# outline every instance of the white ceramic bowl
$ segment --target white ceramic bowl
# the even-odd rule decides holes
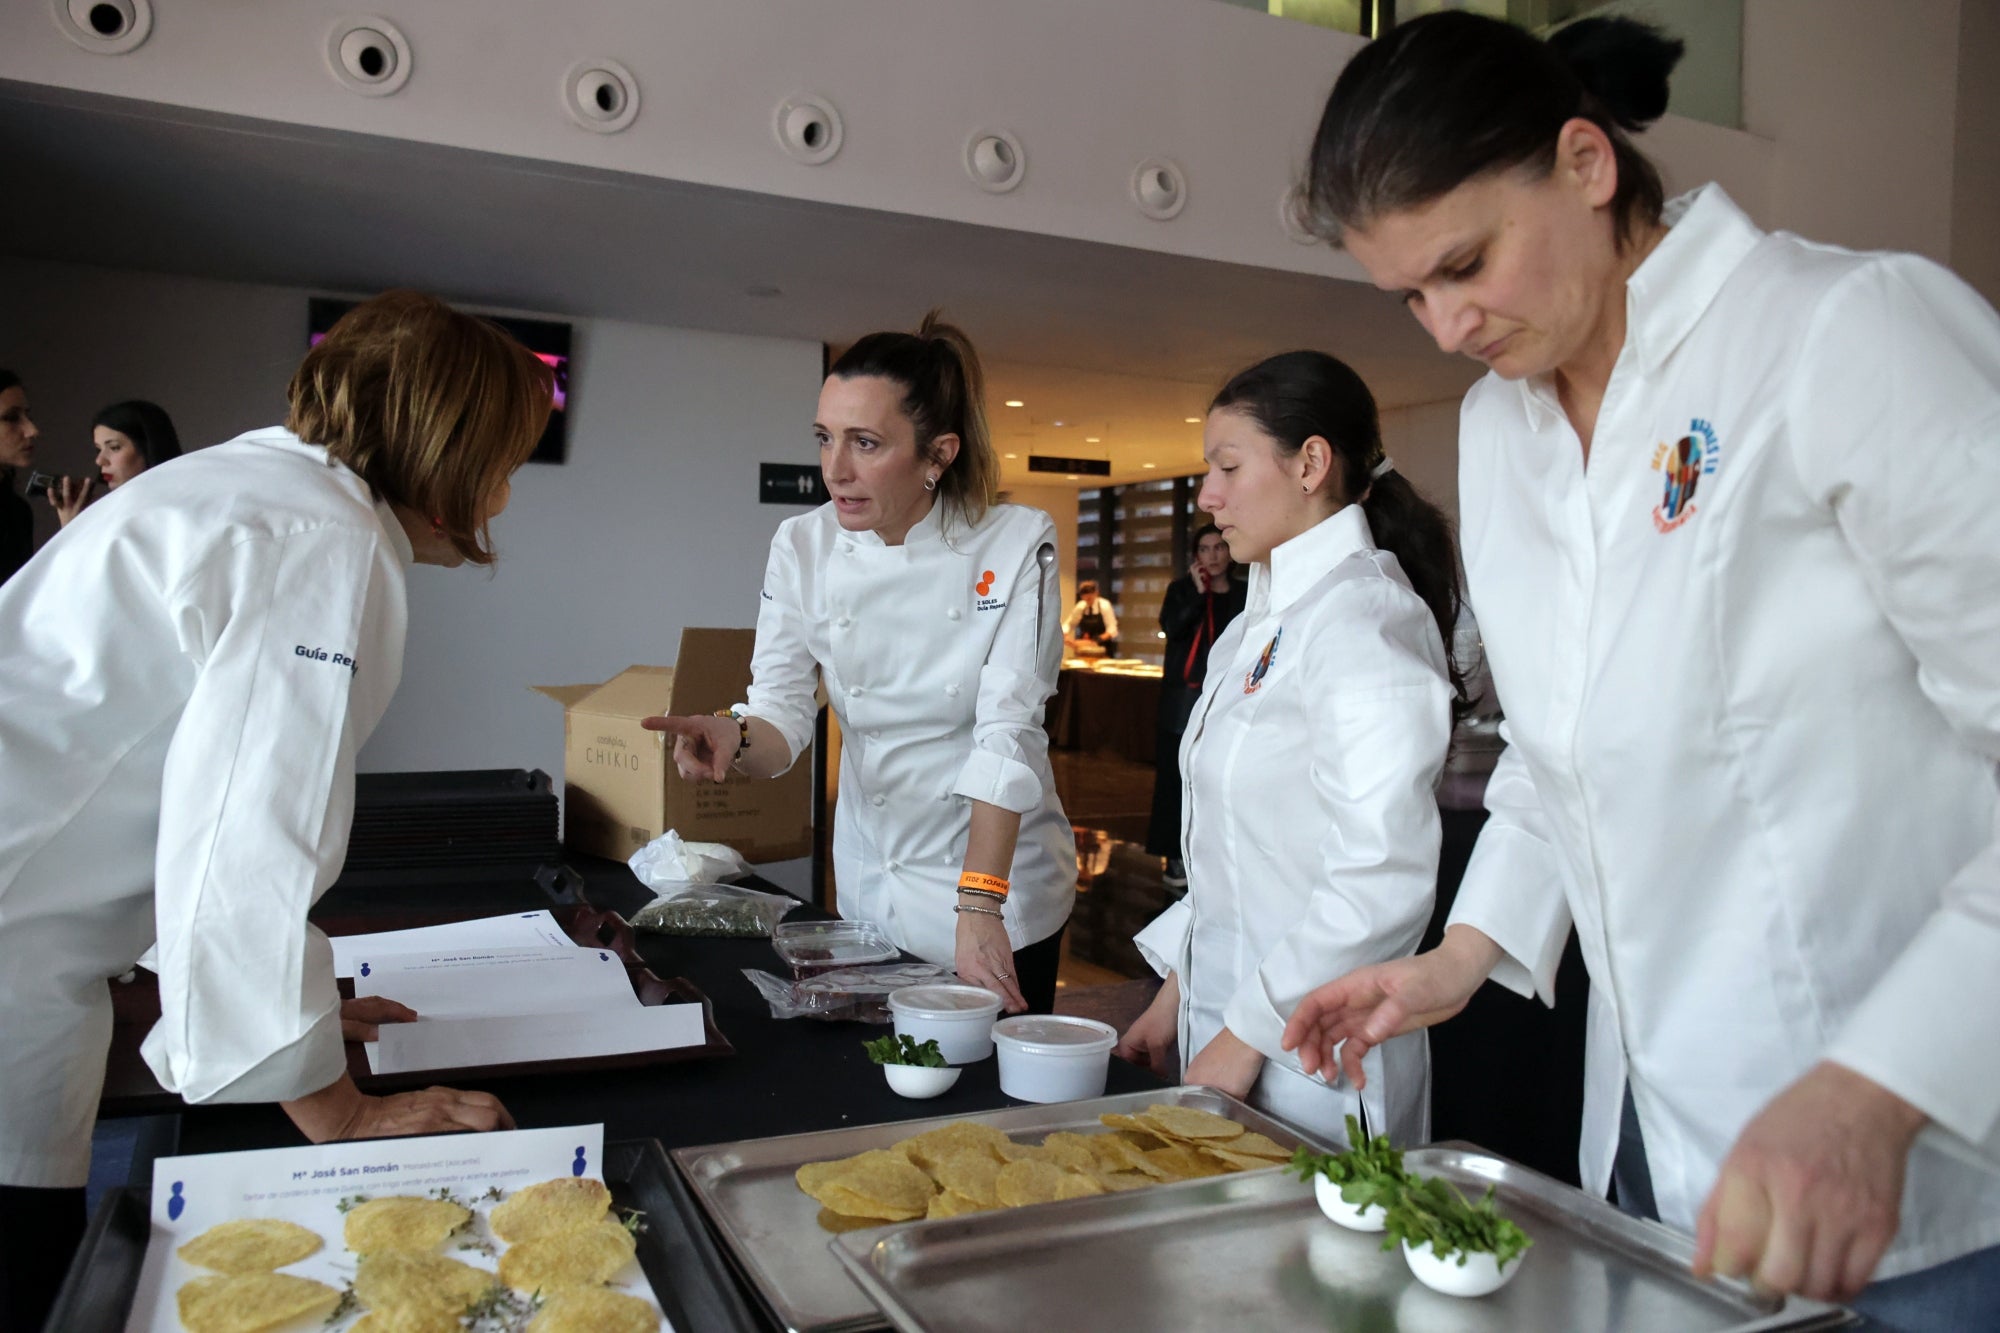
[[[959,984],[928,984],[897,989],[887,998],[896,1033],[918,1043],[934,1038],[946,1060],[954,1066],[979,1061],[993,1053],[992,1029],[1003,1005],[1000,995],[984,988]]]
[[[1517,1255],[1503,1270],[1493,1255],[1482,1253],[1463,1254],[1456,1252],[1444,1259],[1437,1258],[1428,1241],[1418,1248],[1402,1243],[1403,1253],[1411,1271],[1423,1285],[1442,1294],[1461,1297],[1476,1297],[1490,1294],[1505,1286],[1520,1268],[1523,1255]]]
[[[1323,1174],[1315,1174],[1314,1179],[1315,1196],[1320,1207],[1327,1218],[1349,1229],[1364,1232],[1382,1232],[1386,1223],[1386,1210],[1381,1204],[1371,1204],[1363,1208],[1347,1203],[1341,1195],[1340,1187]]]
[[[999,1053],[999,1080],[1002,1093],[1018,1100],[1040,1103],[1051,1103],[1087,1099],[1104,1095],[1110,1054],[1117,1041],[1116,1029],[1095,1020],[1059,1015],[1019,1015],[994,1024],[991,1037]]]
[[[932,1067],[889,1064],[882,1067],[888,1083],[892,1090],[905,1098],[924,1099],[935,1097],[950,1089],[959,1078],[961,1070],[955,1066]]]

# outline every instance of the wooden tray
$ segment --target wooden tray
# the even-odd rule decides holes
[[[704,1042],[699,1045],[658,1051],[381,1075],[369,1071],[365,1051],[359,1043],[347,1043],[348,1069],[361,1091],[378,1094],[428,1086],[443,1081],[467,1082],[535,1075],[644,1067],[734,1054],[734,1048],[715,1023],[712,1003],[698,987],[684,978],[663,979],[648,970],[638,954],[633,930],[620,914],[580,904],[550,908],[553,917],[579,946],[605,949],[619,956],[641,1004],[698,1003],[703,1007]],[[115,1116],[173,1113],[186,1107],[179,1096],[162,1090],[140,1053],[140,1044],[161,1013],[156,976],[141,968],[132,982],[112,982],[115,1022],[99,1114]],[[442,924],[469,918],[467,912],[426,910],[419,906],[408,912],[331,917],[313,922],[332,937]],[[353,997],[351,978],[338,982],[343,998]]]

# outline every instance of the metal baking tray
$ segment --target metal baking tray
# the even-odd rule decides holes
[[[644,1212],[647,1225],[639,1234],[637,1258],[676,1333],[756,1333],[764,1326],[739,1290],[727,1262],[711,1240],[696,1204],[667,1163],[656,1139],[605,1143],[603,1173],[615,1204]],[[127,1187],[110,1190],[97,1210],[43,1333],[116,1333],[124,1328],[134,1300],[151,1228],[149,1188]]]
[[[1838,1306],[1763,1298],[1741,1283],[1696,1281],[1688,1271],[1693,1245],[1663,1226],[1628,1217],[1601,1200],[1468,1144],[1448,1143],[1405,1153],[1410,1170],[1449,1179],[1469,1194],[1495,1184],[1502,1206],[1535,1240],[1515,1278],[1497,1294],[1473,1300],[1443,1296],[1421,1286],[1380,1235],[1345,1230],[1321,1216],[1310,1184],[1280,1171],[1208,1179],[1169,1189],[1141,1191],[843,1235],[830,1244],[839,1261],[903,1333],[1017,1333],[1024,1328],[1089,1328],[1094,1333],[1144,1333],[1167,1328],[1482,1333],[1535,1329],[1582,1333],[1739,1333],[1836,1328],[1859,1322]]]
[[[789,1333],[837,1333],[886,1327],[882,1315],[827,1248],[831,1236],[817,1222],[820,1205],[798,1189],[793,1175],[800,1165],[881,1148],[950,1121],[971,1120],[989,1124],[1020,1140],[1034,1139],[1055,1131],[1103,1132],[1099,1116],[1111,1112],[1130,1113],[1157,1104],[1187,1105],[1224,1115],[1289,1147],[1308,1141],[1318,1150],[1326,1146],[1212,1088],[1174,1087],[1060,1104],[1020,1106],[1000,1110],[675,1150],[670,1154],[692,1187],[741,1271]],[[1131,1192],[1131,1197],[1146,1195],[1182,1196],[1201,1182],[1179,1182]],[[1031,1234],[1047,1205],[1009,1211],[1028,1215]],[[862,1237],[880,1236],[882,1227],[847,1234]],[[902,1224],[903,1228],[950,1225],[943,1222]]]

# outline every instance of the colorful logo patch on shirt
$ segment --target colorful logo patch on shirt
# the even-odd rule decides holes
[[[1282,626],[1262,652],[1256,664],[1246,675],[1242,692],[1247,695],[1256,693],[1260,689],[1264,679],[1275,662],[1276,651],[1282,636]]]
[[[1719,441],[1710,422],[1697,418],[1692,420],[1688,433],[1672,444],[1658,444],[1652,459],[1651,468],[1663,475],[1662,501],[1653,509],[1653,520],[1660,533],[1671,532],[1692,518],[1696,511],[1695,496],[1701,478],[1717,471],[1721,453]]]

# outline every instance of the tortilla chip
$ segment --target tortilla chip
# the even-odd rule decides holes
[[[660,1316],[647,1302],[637,1297],[605,1288],[584,1288],[558,1292],[551,1296],[528,1326],[527,1333],[656,1333],[660,1326]]]
[[[1092,1135],[1087,1140],[1098,1169],[1104,1171],[1143,1171],[1147,1165],[1143,1151],[1120,1133]]]
[[[1273,1169],[1282,1163],[1266,1157],[1235,1152],[1225,1147],[1205,1145],[1195,1149],[1196,1152],[1223,1167],[1227,1173]]]
[[[946,1191],[933,1198],[926,1216],[930,1219],[955,1217],[990,1210],[997,1205],[980,1202],[952,1191]]]
[[[1001,1169],[996,1180],[996,1194],[1002,1206],[1013,1207],[1053,1201],[1059,1184],[1065,1174],[1064,1169],[1042,1159],[1027,1159],[1010,1163]]]
[[[320,1235],[289,1221],[273,1218],[245,1218],[215,1225],[178,1248],[178,1255],[191,1264],[223,1274],[266,1272],[294,1263],[318,1251],[323,1243]]]
[[[1004,1164],[982,1150],[975,1148],[960,1151],[944,1158],[933,1173],[938,1185],[947,1192],[954,1192],[985,1207],[998,1206],[997,1180]]]
[[[1086,1137],[1075,1133],[1060,1131],[1048,1134],[1042,1144],[1043,1155],[1048,1160],[1073,1171],[1088,1172],[1097,1166],[1098,1160]]]
[[[354,1324],[349,1333],[464,1333],[464,1326],[457,1315],[439,1306],[403,1306],[371,1311]]]
[[[408,1307],[438,1308],[455,1315],[471,1306],[496,1284],[491,1273],[442,1255],[398,1250],[384,1250],[362,1254],[354,1282],[355,1298],[370,1311]]]
[[[264,1333],[305,1317],[322,1318],[340,1304],[340,1292],[326,1284],[287,1274],[264,1272],[198,1277],[183,1285],[176,1294],[180,1323],[191,1333]]]
[[[817,1215],[818,1225],[824,1230],[833,1234],[889,1224],[893,1220],[908,1220],[852,1216],[840,1213],[830,1208],[822,1207]]]
[[[1174,1144],[1167,1147],[1146,1152],[1145,1157],[1161,1173],[1158,1178],[1164,1182],[1201,1178],[1227,1173],[1224,1168],[1185,1145]]]
[[[944,1157],[969,1148],[983,1149],[990,1153],[996,1153],[1011,1141],[999,1130],[979,1122],[955,1121],[898,1142],[894,1147],[905,1155],[911,1163],[927,1171]]]
[[[1096,1179],[1095,1175],[1074,1171],[1065,1171],[1056,1184],[1055,1199],[1061,1200],[1088,1197],[1107,1193],[1109,1189]]]
[[[1157,1183],[1153,1177],[1139,1172],[1112,1172],[1100,1171],[1093,1174],[1094,1178],[1109,1192],[1123,1192],[1146,1187]]]
[[[493,1233],[511,1244],[546,1236],[589,1227],[604,1218],[611,1205],[611,1194],[602,1181],[586,1177],[564,1177],[529,1186],[515,1192],[492,1210],[489,1221]]]
[[[521,1292],[552,1291],[568,1287],[600,1285],[610,1280],[631,1261],[637,1248],[633,1235],[617,1222],[603,1219],[585,1228],[542,1236],[515,1244],[502,1254],[499,1264],[500,1281]]]
[[[347,1248],[361,1254],[390,1250],[433,1251],[472,1216],[462,1205],[440,1199],[402,1196],[371,1199],[353,1207],[345,1216],[344,1238]]]
[[[1005,1162],[1012,1162],[1034,1160],[1046,1160],[1046,1155],[1040,1145],[1026,1145],[1010,1141],[996,1150],[999,1157]]]
[[[1252,1131],[1247,1131],[1238,1137],[1228,1140],[1225,1146],[1230,1152],[1261,1157],[1280,1163],[1289,1161],[1293,1154],[1292,1150],[1282,1146],[1263,1134]]]
[[[892,1221],[903,1221],[923,1216],[928,1207],[928,1194],[921,1204],[903,1207],[883,1203],[868,1197],[836,1182],[827,1184],[814,1196],[825,1208],[847,1216],[868,1219],[866,1225],[879,1225]]]
[[[1224,1140],[1239,1137],[1245,1132],[1244,1127],[1237,1122],[1204,1110],[1186,1106],[1157,1104],[1147,1108],[1140,1118],[1155,1132],[1179,1139]]]
[[[844,1214],[899,1220],[923,1216],[936,1189],[930,1178],[899,1153],[883,1150],[872,1150],[850,1158],[801,1166],[794,1175],[802,1190],[826,1206]]]

